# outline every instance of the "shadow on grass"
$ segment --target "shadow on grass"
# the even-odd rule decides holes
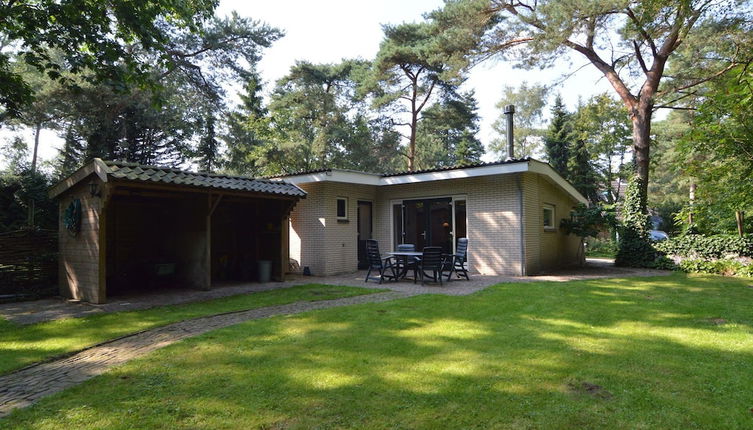
[[[749,428],[753,425],[751,383],[753,368],[752,292],[746,280],[676,275],[661,278],[602,280],[561,283],[504,284],[467,297],[422,296],[386,303],[354,306],[241,324],[179,343],[10,416],[8,423],[19,428],[315,428]]]

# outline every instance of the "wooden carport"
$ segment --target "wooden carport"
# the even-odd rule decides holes
[[[63,296],[95,303],[104,303],[109,295],[176,286],[210,289],[215,281],[249,281],[256,277],[258,261],[269,261],[272,267],[272,279],[282,281],[288,266],[288,217],[298,200],[305,197],[305,192],[294,185],[283,182],[232,176],[199,173],[169,168],[95,159],[52,188],[49,195],[60,200],[60,289]]]

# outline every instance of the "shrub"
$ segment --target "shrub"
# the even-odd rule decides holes
[[[753,264],[748,265],[736,260],[725,259],[713,260],[691,259],[687,259],[681,261],[677,266],[679,270],[691,273],[699,273],[718,274],[728,276],[740,276],[753,277]]]
[[[746,235],[743,237],[736,235],[717,235],[709,236],[698,234],[689,234],[680,236],[655,244],[656,249],[668,255],[675,255],[681,257],[697,259],[718,259],[732,256],[753,258],[753,235]]]

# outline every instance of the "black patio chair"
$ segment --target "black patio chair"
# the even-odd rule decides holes
[[[425,247],[421,258],[416,262],[418,274],[421,280],[422,286],[428,277],[434,282],[438,282],[442,286],[442,273],[447,262],[443,256],[441,247]],[[414,284],[416,281],[414,278]]]
[[[465,264],[467,260],[468,238],[458,238],[456,245],[456,253],[454,254],[447,255],[447,266],[449,267],[449,271],[447,279],[449,281],[454,272],[459,280],[463,276],[466,280],[470,280]]]
[[[395,258],[399,267],[399,273],[403,279],[407,275],[408,271],[413,270],[413,279],[415,280],[417,276],[417,267],[416,262],[420,259],[417,257],[399,256],[395,256]],[[414,244],[397,244],[397,252],[415,252],[416,248]]]
[[[369,280],[376,280],[380,284],[386,279],[392,281],[397,280],[398,276],[397,269],[397,265],[393,257],[382,258],[379,249],[377,240],[370,239],[366,241],[366,252],[369,268],[365,279],[365,283]],[[372,270],[376,271],[379,276],[371,276]]]

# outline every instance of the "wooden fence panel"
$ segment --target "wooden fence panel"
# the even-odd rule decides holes
[[[57,283],[58,269],[58,231],[46,230],[20,230],[0,234],[0,295],[21,294],[37,295],[54,290]]]

